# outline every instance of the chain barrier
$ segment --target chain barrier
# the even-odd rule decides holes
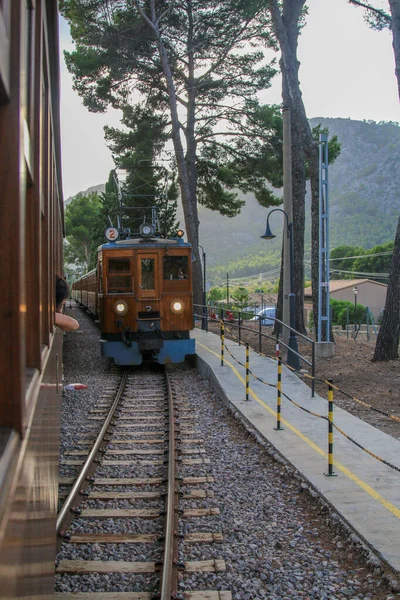
[[[333,385],[333,388],[340,393],[353,400],[357,403],[363,405],[363,406],[371,409],[371,410],[398,422],[400,422],[400,417],[389,413],[366,403],[363,401],[352,396],[346,392],[337,387],[338,386]]]
[[[310,410],[300,405],[293,400],[283,392],[282,391],[282,396],[283,396],[293,404],[305,412],[313,416],[326,420],[328,419],[327,416],[321,415]]]
[[[235,361],[241,366],[247,369],[248,369],[248,373],[253,376],[257,380],[265,385],[276,388],[276,385],[265,381],[253,373],[249,367],[241,362],[234,356],[224,342],[224,347],[226,350]],[[231,332],[227,326],[225,324],[225,331],[229,333],[235,337]],[[256,351],[253,351],[257,354],[261,354]],[[242,343],[238,344],[241,345],[245,345]],[[269,357],[266,355],[261,355],[267,357]],[[235,339],[238,340],[238,338]]]
[[[250,370],[249,369],[249,373],[257,380],[261,383],[268,386],[276,388],[277,387],[276,384],[272,384],[262,379],[256,375]]]
[[[387,466],[399,472],[400,472],[400,468],[390,463],[384,459],[383,459],[369,450],[364,447],[359,443],[352,438],[337,426],[338,425],[333,424],[333,427],[346,438],[362,450],[371,456]]]
[[[231,335],[233,339],[239,343],[239,345],[246,345],[228,328],[225,324],[225,328],[227,332]],[[258,355],[263,357],[270,358],[273,360],[276,360],[276,356],[271,356],[264,353],[259,352],[259,351],[252,347],[251,346],[252,351],[256,353]],[[254,333],[259,333],[255,331],[254,331]]]
[[[237,363],[244,368],[246,368],[246,365],[238,360],[232,353],[229,349],[224,343],[224,347],[229,354],[236,362]]]
[[[278,364],[278,384],[272,384],[263,380],[250,370],[249,365],[249,344],[246,344],[246,363],[244,364],[236,358],[225,344],[225,331],[231,334],[239,342],[239,346],[244,344],[227,328],[221,319],[221,357],[225,348],[234,361],[246,370],[246,400],[248,400],[249,382],[248,376],[251,375],[258,381],[263,384],[272,387],[277,388],[278,392],[277,405],[277,425],[276,430],[283,430],[280,423],[281,411],[281,395],[295,406],[310,415],[324,420],[328,422],[328,473],[325,475],[334,476],[333,467],[333,429],[337,430],[343,436],[363,451],[383,464],[400,473],[400,468],[377,455],[363,446],[346,433],[333,422],[333,389],[358,403],[396,421],[400,421],[400,417],[395,416],[374,407],[352,396],[333,384],[331,380],[326,380],[313,377],[307,374],[302,373],[302,375],[328,386],[328,392],[329,412],[328,416],[319,414],[312,411],[297,403],[282,391],[280,373],[281,364],[285,364],[291,371],[297,371],[282,360],[278,349],[274,358]],[[252,349],[257,355],[272,358],[264,354],[258,352]],[[220,363],[223,364],[223,357]]]
[[[337,392],[342,394],[348,398],[363,406],[388,418],[395,421],[400,422],[400,417],[389,413],[371,405],[357,398],[346,392],[337,386],[332,384],[333,389]],[[311,379],[318,383],[329,385],[329,381],[312,376],[306,373],[300,373],[300,376],[306,378]],[[295,369],[283,361],[283,364],[290,370],[298,373]]]
[[[276,388],[276,385],[270,383],[263,380],[259,377],[250,369],[248,369],[248,373],[254,377],[257,380],[265,385]],[[236,358],[225,344],[224,343],[224,347],[226,350],[230,355],[236,362],[237,363],[244,368],[246,368],[246,364],[245,364],[241,362]]]

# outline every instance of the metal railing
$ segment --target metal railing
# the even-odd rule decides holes
[[[206,306],[198,304],[194,304],[194,321],[201,321],[201,328],[208,332],[208,324],[212,322],[216,323],[221,321],[238,329],[238,334],[237,339],[239,344],[244,343],[242,339],[242,333],[245,331],[258,335],[258,352],[256,348],[252,348],[261,355],[268,356],[262,353],[262,345],[263,339],[270,339],[275,341],[275,347],[283,347],[297,356],[301,362],[305,364],[311,369],[312,385],[312,398],[315,394],[315,341],[307,336],[297,331],[278,319],[272,317],[258,316],[248,312],[210,304]],[[293,333],[304,342],[310,346],[311,361],[299,352],[296,351],[283,341],[282,334],[284,330]],[[275,329],[274,334],[269,334],[265,332],[263,322],[264,318],[274,322],[274,326],[271,326],[271,331]],[[244,325],[251,320],[258,320],[258,330]]]

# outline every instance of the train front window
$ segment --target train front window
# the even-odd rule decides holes
[[[188,278],[188,256],[163,256],[163,280],[182,280]]]
[[[108,293],[133,293],[133,278],[131,268],[131,261],[130,257],[120,257],[116,258],[108,258],[108,266],[107,289]]]
[[[141,286],[143,290],[155,290],[155,260],[152,258],[141,258]]]

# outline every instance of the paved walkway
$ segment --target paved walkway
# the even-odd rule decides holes
[[[400,472],[387,466],[364,452],[334,429],[334,477],[327,477],[328,467],[328,424],[326,420],[309,415],[282,396],[281,425],[284,429],[276,431],[276,404],[277,390],[258,381],[250,375],[250,388],[249,401],[245,402],[245,370],[225,351],[225,365],[221,366],[219,336],[196,329],[191,334],[195,338],[199,370],[212,384],[218,393],[223,396],[285,457],[336,510],[374,551],[395,570],[400,574]],[[400,442],[347,412],[335,406],[334,411],[334,423],[361,445],[400,469]],[[297,403],[314,412],[327,416],[328,401],[316,395],[313,399],[310,388],[287,368],[283,366],[282,381],[282,391]],[[277,363],[250,350],[250,370],[263,380],[275,385],[277,381]],[[245,348],[230,340],[226,340],[226,346],[238,361],[245,363]]]

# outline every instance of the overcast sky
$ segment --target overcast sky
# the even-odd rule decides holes
[[[300,80],[307,117],[341,117],[359,120],[390,121],[400,121],[400,113],[390,32],[378,32],[370,30],[363,19],[363,11],[348,4],[346,0],[308,0],[309,12],[306,25],[300,38],[298,55],[301,63]],[[95,185],[105,182],[113,165],[111,155],[104,142],[103,125],[119,126],[120,113],[111,110],[106,114],[92,114],[85,109],[77,93],[72,90],[72,79],[65,67],[62,56],[61,73],[61,124],[64,197],[68,197]],[[280,82],[278,76],[273,86],[261,96],[264,103],[281,103]],[[66,22],[62,20],[60,25],[61,51],[72,48],[71,40]]]

